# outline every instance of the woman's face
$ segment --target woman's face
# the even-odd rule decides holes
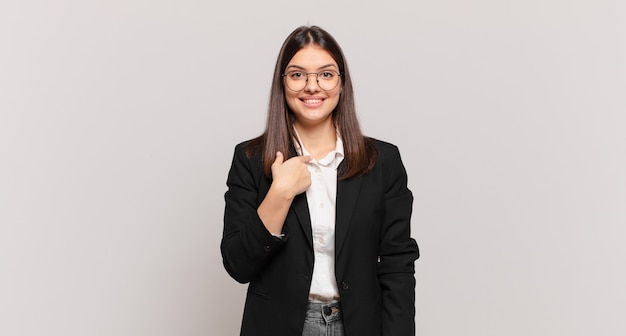
[[[297,52],[290,61],[287,66],[285,72],[286,76],[283,82],[286,100],[289,107],[294,114],[296,123],[305,126],[315,126],[327,123],[332,123],[332,113],[338,103],[342,85],[341,79],[338,75],[339,71],[338,65],[326,50],[316,45],[308,45]],[[321,88],[316,79],[316,74],[323,71],[328,71],[319,75],[320,76],[328,77],[333,74],[337,75],[338,82],[336,86],[328,91]],[[287,84],[289,80],[288,76],[299,76],[301,82],[306,81],[301,76],[307,76],[305,87],[298,91],[291,90]],[[320,82],[325,81],[322,86],[328,87],[328,78],[319,78]]]

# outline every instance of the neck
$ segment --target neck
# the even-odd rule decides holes
[[[318,160],[324,157],[336,147],[336,130],[333,124],[329,123],[323,126],[311,127],[307,127],[296,123],[294,126],[295,127],[302,142],[302,144],[313,157]]]

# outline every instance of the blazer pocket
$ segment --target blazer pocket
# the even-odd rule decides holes
[[[250,296],[258,298],[265,300],[270,300],[270,296],[264,293],[253,290],[249,290],[248,293]]]

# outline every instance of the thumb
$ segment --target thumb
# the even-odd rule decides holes
[[[281,165],[283,163],[284,159],[283,155],[279,150],[276,154],[276,156],[275,160],[273,164],[277,165]]]

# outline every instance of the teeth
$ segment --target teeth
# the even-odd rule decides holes
[[[319,99],[307,99],[303,100],[305,103],[310,104],[316,104],[321,102],[323,100]]]

